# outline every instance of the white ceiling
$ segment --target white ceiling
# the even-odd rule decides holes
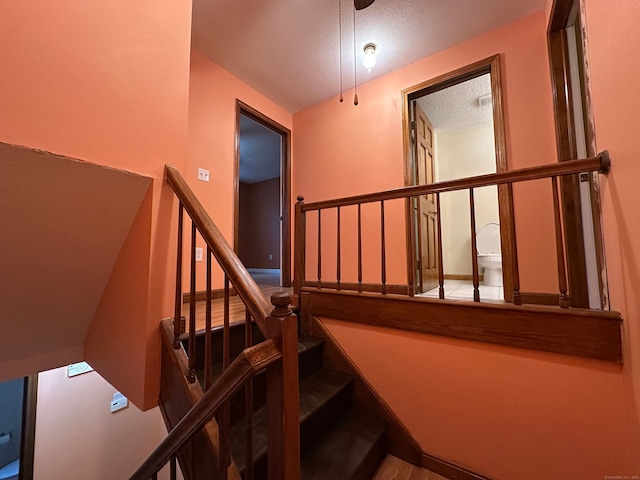
[[[193,0],[192,46],[203,54],[290,112],[294,112],[339,94],[339,43],[338,1],[342,6],[342,40],[343,81],[345,90],[353,87],[353,17],[351,0]],[[356,32],[357,72],[359,84],[390,72],[517,19],[544,8],[546,0],[376,0],[372,6],[356,13]],[[370,73],[362,66],[362,48],[368,41],[378,44],[377,64]]]
[[[480,105],[477,99],[491,93],[491,86],[490,73],[475,78],[421,97],[417,101],[431,122],[436,133],[445,133],[491,121],[493,117],[491,101]]]

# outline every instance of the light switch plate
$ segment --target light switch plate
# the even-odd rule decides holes
[[[195,252],[195,260],[198,262],[202,262],[203,260],[203,248],[201,247],[196,247]]]

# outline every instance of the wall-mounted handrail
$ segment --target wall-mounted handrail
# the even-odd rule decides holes
[[[593,171],[598,171],[602,173],[608,173],[610,165],[609,155],[607,151],[603,151],[595,157],[568,161],[527,168],[512,170],[505,172],[475,176],[467,178],[406,187],[378,192],[303,204],[301,208],[305,211],[309,211],[390,200],[446,192],[526,181]]]
[[[234,286],[238,294],[249,310],[262,331],[266,332],[266,319],[271,309],[269,302],[217,227],[178,171],[173,165],[165,165],[166,178],[184,208],[195,224],[203,239]]]
[[[257,345],[246,349],[234,360],[202,398],[182,419],[130,478],[130,480],[148,480],[176,455],[181,446],[195,433],[201,429],[231,397],[243,387],[246,381],[257,374],[258,372],[282,358],[282,353],[279,346],[275,340],[269,339]]]

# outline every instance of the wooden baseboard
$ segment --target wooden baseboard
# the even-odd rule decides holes
[[[489,478],[469,471],[454,464],[436,457],[423,452],[422,455],[422,467],[433,472],[452,480],[490,480]]]
[[[545,305],[548,306],[560,306],[560,299],[559,294],[541,293],[532,293],[520,292],[521,303],[524,304]]]
[[[215,299],[224,298],[224,289],[216,289],[211,291],[211,298]],[[195,295],[196,301],[206,301],[206,291],[197,291]],[[185,292],[187,293],[183,293],[183,303],[189,303],[191,296],[190,292]],[[237,292],[234,287],[231,287],[229,291],[230,296],[236,296]]]
[[[474,280],[472,275],[459,274],[444,274],[444,279],[447,280],[457,280],[470,281]],[[484,278],[483,274],[479,274],[479,281],[481,281],[482,282]]]

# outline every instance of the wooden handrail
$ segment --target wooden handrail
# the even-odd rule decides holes
[[[167,181],[197,227],[203,239],[234,286],[238,294],[249,310],[252,316],[259,326],[263,333],[266,332],[266,320],[271,310],[271,305],[233,250],[176,168],[172,165],[165,165],[165,172]]]
[[[446,192],[495,185],[507,184],[516,182],[541,179],[553,176],[561,176],[599,170],[602,173],[608,173],[610,162],[608,151],[606,150],[594,157],[514,170],[498,173],[475,176],[467,178],[406,187],[379,192],[317,202],[301,204],[302,212],[331,208],[403,198],[429,194]]]
[[[218,409],[243,387],[247,380],[263,369],[282,358],[282,353],[276,340],[270,339],[255,346],[245,349],[222,374],[214,384],[171,431],[155,450],[130,478],[130,480],[147,480],[160,470],[190,437],[204,426],[211,419]]]

